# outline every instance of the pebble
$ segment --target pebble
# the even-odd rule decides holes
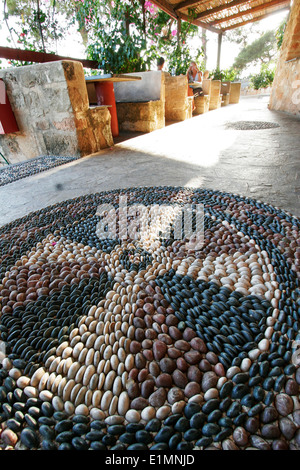
[[[170,198],[183,203],[205,202],[205,243],[200,251],[188,250],[182,240],[169,239],[162,242],[153,233],[141,243],[134,240],[101,240],[96,233],[99,218],[94,211],[103,200],[118,206],[120,191],[84,196],[49,207],[1,228],[0,233],[0,294],[2,306],[0,328],[1,338],[8,341],[12,352],[11,358],[5,358],[0,373],[0,396],[3,426],[22,437],[7,446],[33,448],[139,450],[155,447],[162,450],[190,450],[197,444],[204,449],[284,449],[298,445],[299,371],[292,363],[290,344],[299,328],[297,317],[299,290],[299,219],[255,200],[207,190],[159,187],[146,192],[141,188],[125,190],[131,202],[168,203]],[[67,428],[54,437],[51,432],[58,422]],[[144,428],[156,419],[156,431]],[[94,439],[87,445],[84,430]],[[20,317],[25,335],[19,331]]]
[[[291,413],[292,413],[294,406],[292,398],[288,395],[284,393],[281,393],[275,396],[275,405],[278,412],[281,416],[287,416]]]

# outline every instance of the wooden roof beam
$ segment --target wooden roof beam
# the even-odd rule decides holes
[[[25,61],[27,62],[42,63],[63,60],[69,60],[81,62],[84,67],[98,69],[98,62],[96,61],[81,59],[72,58],[53,54],[34,51],[28,50],[17,49],[5,47],[0,47],[0,57],[4,59]]]
[[[186,0],[182,2],[180,2],[178,3],[173,5],[174,11],[177,11],[186,8],[200,5],[200,4],[208,2],[208,0]]]
[[[233,0],[233,1],[226,3],[214,8],[206,10],[198,14],[195,18],[198,19],[205,19],[214,14],[228,9],[234,7],[242,5],[246,3],[248,3],[252,0]]]
[[[188,15],[183,14],[179,14],[179,17],[183,20],[189,22],[190,22],[195,25],[202,28],[218,34],[223,31],[221,30],[223,29],[212,27],[209,23],[205,23],[193,18],[188,16]]]
[[[277,13],[279,11],[287,9],[288,10],[290,9],[290,5],[288,4],[279,8],[274,11],[261,15],[257,16],[254,18],[237,23],[233,25],[228,26],[223,28],[223,31],[227,32],[226,31],[241,27],[242,26],[246,25],[246,24],[254,22],[259,21],[268,17],[272,15]]]
[[[208,30],[215,33],[220,33],[222,29],[218,28],[215,28],[206,23],[199,21],[199,20],[182,13],[175,11],[166,0],[153,0],[154,5],[155,4],[161,9],[167,13],[172,17],[177,20],[179,19],[179,18],[183,20],[191,23],[197,26]]]
[[[237,14],[229,15],[223,18],[218,19],[211,22],[209,22],[209,24],[214,26],[215,25],[221,24],[228,21],[248,15],[254,14],[263,10],[283,4],[291,3],[290,2],[290,0],[271,0],[271,1],[246,10],[241,11]]]

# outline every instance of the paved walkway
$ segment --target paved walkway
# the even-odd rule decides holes
[[[118,143],[112,148],[9,184],[0,188],[1,209],[0,214],[0,225],[52,204],[81,195],[113,189],[142,186],[171,186],[200,187],[234,193],[254,198],[281,208],[300,217],[300,151],[300,119],[280,112],[270,111],[268,107],[268,96],[242,97],[240,104],[227,106],[180,123],[175,123],[152,133],[138,136]],[[260,130],[232,130],[227,128],[227,123],[237,121],[259,121],[277,123],[279,127]]]

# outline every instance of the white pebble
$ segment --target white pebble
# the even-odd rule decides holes
[[[126,412],[125,418],[128,422],[132,423],[136,423],[140,421],[140,413],[136,410],[131,409]]]
[[[75,408],[74,404],[70,401],[66,401],[64,404],[64,409],[69,416],[73,415],[75,410]]]
[[[105,419],[106,416],[104,412],[97,408],[91,408],[90,413],[91,418],[95,420],[101,420]]]
[[[151,406],[148,406],[144,408],[141,413],[141,418],[145,420],[146,421],[148,421],[156,417],[156,412],[155,408]]]
[[[241,371],[239,367],[235,366],[230,367],[227,371],[226,376],[229,379],[231,379],[233,376]]]
[[[167,405],[162,405],[156,412],[156,418],[160,419],[161,420],[165,419],[170,413],[171,411],[171,407]]]
[[[219,394],[218,389],[216,388],[210,388],[204,395],[204,399],[205,401],[209,401],[211,399],[217,398]]]
[[[261,350],[257,348],[254,349],[250,351],[249,351],[248,355],[251,360],[256,360],[261,353]]]
[[[48,401],[50,402],[53,398],[53,393],[52,393],[48,390],[44,390],[40,392],[39,397],[42,401]]]
[[[30,378],[25,376],[22,376],[18,378],[17,382],[17,386],[22,389],[28,386],[29,386],[30,382]]]
[[[54,396],[52,400],[52,404],[53,408],[57,411],[63,411],[64,407],[64,405],[63,400],[58,396]]]
[[[241,367],[240,365],[241,371],[245,372],[249,370],[251,366],[252,362],[249,358],[244,358],[241,363]]]
[[[89,409],[85,404],[82,404],[78,405],[75,409],[75,414],[78,415],[83,415],[88,416],[89,414]]]
[[[265,338],[266,339],[262,339],[258,344],[258,348],[262,351],[267,351],[269,348],[270,342],[269,340]]]

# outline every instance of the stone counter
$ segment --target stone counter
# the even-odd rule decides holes
[[[96,152],[113,144],[110,126],[110,114],[107,108],[90,108],[89,103],[82,64],[76,61],[59,61],[0,70],[0,76],[5,84],[9,100],[19,127],[19,132],[0,136],[0,150],[11,163],[23,161],[43,155],[82,156]]]

